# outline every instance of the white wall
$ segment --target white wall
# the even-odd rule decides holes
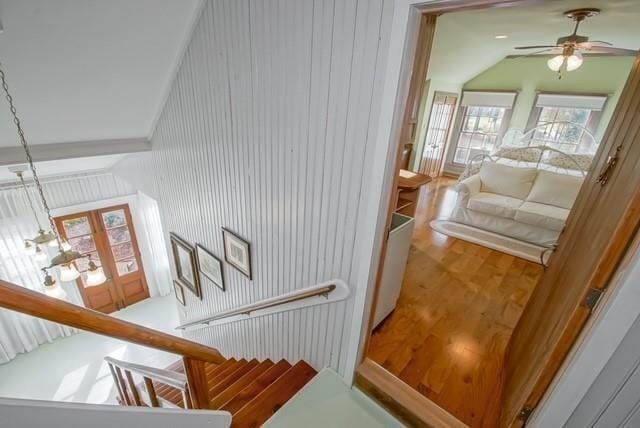
[[[189,320],[338,277],[354,288],[367,286],[355,282],[359,255],[355,249],[357,224],[366,215],[359,203],[363,189],[367,189],[379,104],[380,87],[386,56],[384,45],[390,17],[389,3],[381,0],[361,1],[264,0],[244,2],[208,1],[198,22],[152,140],[152,152],[130,155],[114,167],[113,172],[158,201],[165,232],[174,231],[191,243],[199,242],[223,259],[221,226],[232,229],[252,243],[253,278],[252,282],[225,263],[226,293],[219,290],[204,278],[202,302],[186,291],[187,307],[181,310],[181,320]],[[305,359],[317,367],[328,366],[343,371],[354,303],[352,299],[342,302],[268,316],[244,322],[216,326],[190,333],[194,338],[217,347],[227,356]]]

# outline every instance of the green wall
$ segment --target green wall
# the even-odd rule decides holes
[[[558,79],[558,75],[547,68],[546,63],[549,57],[532,57],[506,58],[469,81],[463,86],[463,90],[510,90],[517,91],[518,95],[515,103],[509,128],[520,131],[525,131],[530,112],[535,102],[536,92],[570,92],[604,94],[609,95],[598,127],[595,134],[597,139],[601,138],[610,119],[633,63],[634,57],[590,57],[586,56],[582,65],[578,70],[563,73],[562,79]]]

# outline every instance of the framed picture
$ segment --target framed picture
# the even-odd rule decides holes
[[[176,281],[174,279],[173,283],[176,299],[184,306],[186,306],[184,291],[183,287]]]
[[[197,273],[197,265],[195,249],[190,244],[179,237],[175,234],[171,232],[170,236],[172,249],[178,280],[181,285],[187,288],[195,295],[202,299],[199,281],[199,277]]]
[[[225,258],[226,262],[230,264],[250,279],[251,278],[250,244],[246,241],[239,237],[228,229],[223,228],[223,237]]]
[[[197,243],[196,248],[199,271],[213,282],[217,286],[225,292],[225,289],[222,266],[222,262],[209,251]]]

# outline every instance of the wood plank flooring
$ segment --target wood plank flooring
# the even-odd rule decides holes
[[[400,296],[396,309],[373,333],[368,352],[368,356],[425,396],[471,427],[493,427],[497,425],[501,388],[501,377],[505,350],[512,332],[532,291],[544,271],[540,265],[483,247],[437,233],[428,226],[432,219],[445,217],[455,204],[454,179],[438,178],[422,188],[411,249]]]

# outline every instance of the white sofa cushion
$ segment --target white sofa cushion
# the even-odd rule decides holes
[[[557,231],[561,231],[571,210],[550,205],[526,201],[516,211],[514,219],[519,222],[543,228]]]
[[[470,197],[467,206],[468,209],[504,218],[512,219],[515,217],[516,211],[523,202],[522,200],[508,196],[495,194],[493,193],[480,192]]]
[[[571,209],[574,203],[583,181],[582,177],[556,173],[550,171],[540,170],[536,178],[529,194],[526,199],[527,201],[550,205],[567,209]]]
[[[519,168],[492,162],[484,162],[481,167],[479,174],[481,181],[481,192],[485,192],[508,196],[519,199],[524,200],[529,193],[536,177],[537,171],[535,168]]]

